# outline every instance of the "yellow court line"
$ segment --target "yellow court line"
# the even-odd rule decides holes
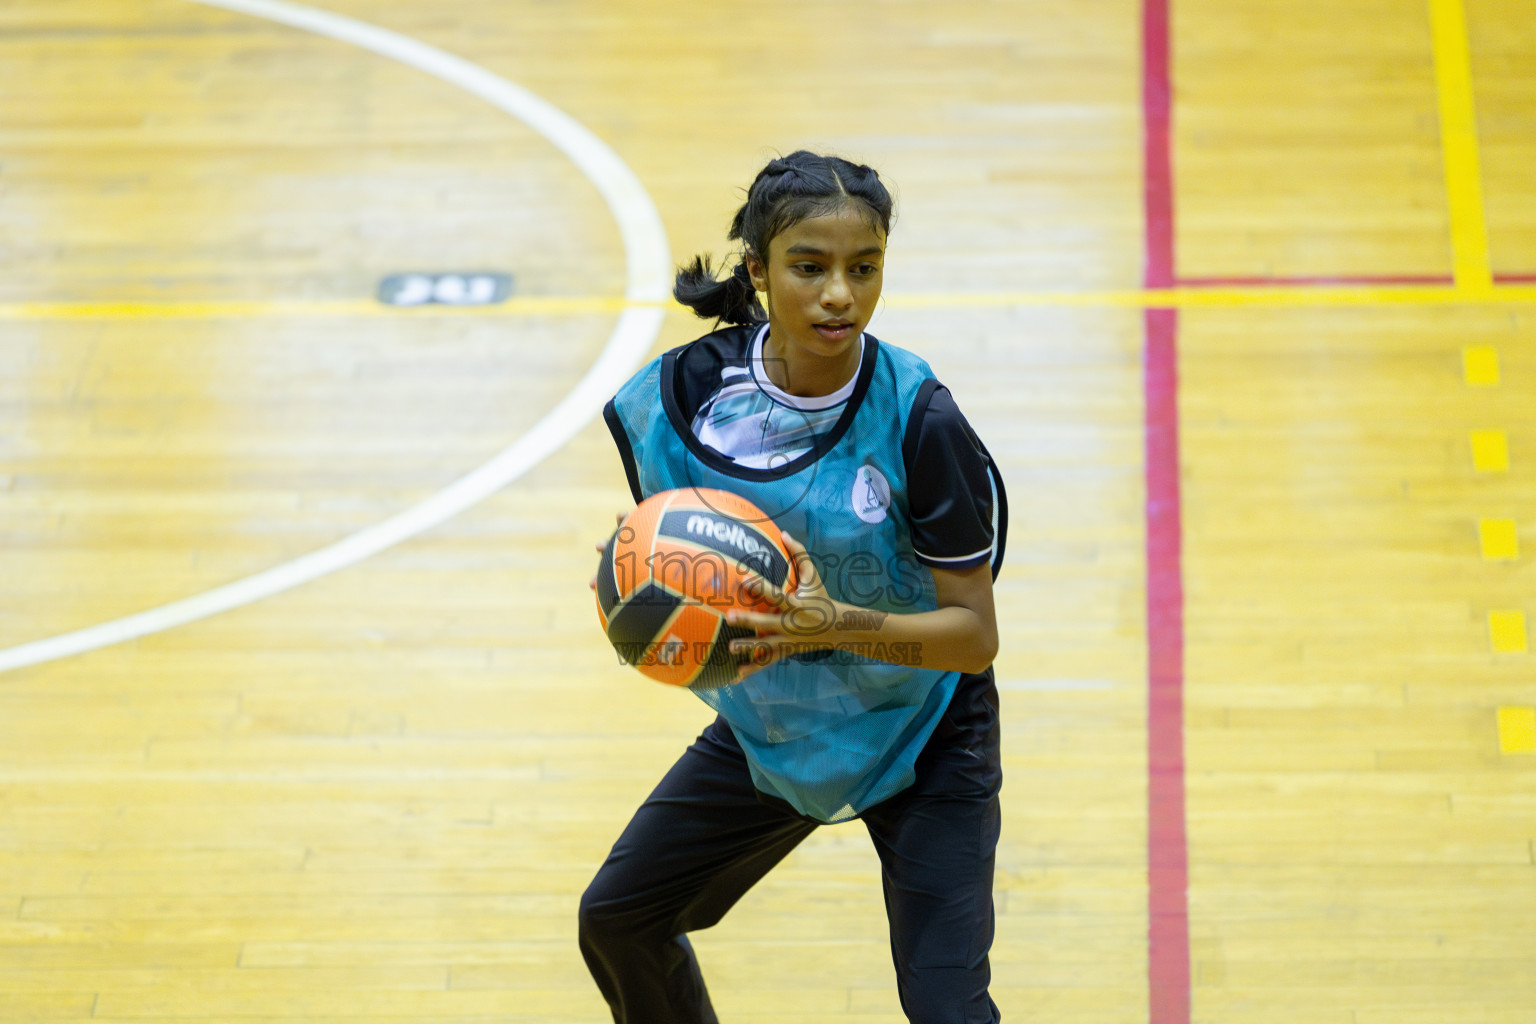
[[[495,306],[454,306],[435,304],[402,308],[368,300],[338,301],[295,301],[273,300],[125,302],[30,302],[0,303],[0,320],[141,319],[202,319],[262,317],[395,317],[405,315],[456,316],[471,315],[543,315],[621,313],[628,308],[661,305],[657,303],[629,302],[620,297],[557,296],[516,298]]]
[[[1338,286],[1258,286],[1196,287],[1078,292],[991,293],[893,296],[885,301],[894,308],[942,308],[1040,306],[1195,309],[1256,307],[1265,308],[1349,306],[1527,304],[1536,302],[1536,285],[1504,285],[1485,290],[1443,286],[1410,286],[1342,285]]]
[[[1465,13],[1462,0],[1429,0],[1445,179],[1449,209],[1454,275],[1458,287],[1481,292],[1492,287],[1491,267],[1481,185],[1481,175]]]
[[[894,309],[971,309],[1029,307],[1219,309],[1354,306],[1429,306],[1511,304],[1536,304],[1536,285],[1502,285],[1483,290],[1444,286],[1263,286],[1067,291],[913,294],[888,296],[883,303]],[[582,314],[615,314],[634,308],[678,307],[671,303],[629,301],[619,297],[580,296],[520,297],[494,306],[425,305],[416,307],[396,307],[368,301],[24,302],[0,303],[0,320],[161,319],[206,319],[260,317],[540,316]]]

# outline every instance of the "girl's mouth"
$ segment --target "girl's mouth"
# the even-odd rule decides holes
[[[850,323],[822,323],[812,325],[822,337],[832,341],[846,340],[854,331],[854,325]]]

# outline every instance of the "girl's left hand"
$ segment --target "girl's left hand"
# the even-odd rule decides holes
[[[595,549],[600,555],[605,555],[609,544],[612,539],[612,534],[596,542]],[[624,520],[630,513],[619,511],[615,513],[616,530],[622,527]],[[595,574],[589,581],[589,589],[595,592],[597,588],[597,578]]]
[[[798,585],[792,592],[773,587],[765,588],[763,598],[775,607],[774,611],[756,612],[734,609],[726,613],[727,624],[754,629],[757,634],[755,639],[743,638],[731,642],[730,649],[741,662],[737,682],[784,657],[833,646],[838,608],[825,589],[809,553],[797,540],[786,533],[781,535],[798,573]]]

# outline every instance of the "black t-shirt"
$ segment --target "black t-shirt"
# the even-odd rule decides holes
[[[913,411],[903,449],[908,469],[908,488],[913,546],[918,559],[933,568],[968,569],[989,562],[1001,564],[1002,485],[989,456],[947,389],[939,384],[930,391],[925,409]]]

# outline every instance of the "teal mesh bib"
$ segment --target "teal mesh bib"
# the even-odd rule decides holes
[[[808,549],[832,598],[878,612],[919,612],[937,608],[933,576],[913,555],[902,444],[914,398],[932,372],[920,358],[867,336],[860,378],[841,420],[809,452],[767,469],[740,467],[694,439],[678,396],[677,349],[652,361],[620,389],[609,410],[610,424],[629,443],[631,480],[643,496],[674,488],[703,487],[732,491],[753,502]],[[738,684],[694,692],[724,717],[747,755],[755,786],[812,818],[829,823],[847,820],[912,784],[915,761],[953,696],[959,673],[923,668],[920,650],[822,651],[782,659]],[[800,628],[816,626],[814,614]]]

